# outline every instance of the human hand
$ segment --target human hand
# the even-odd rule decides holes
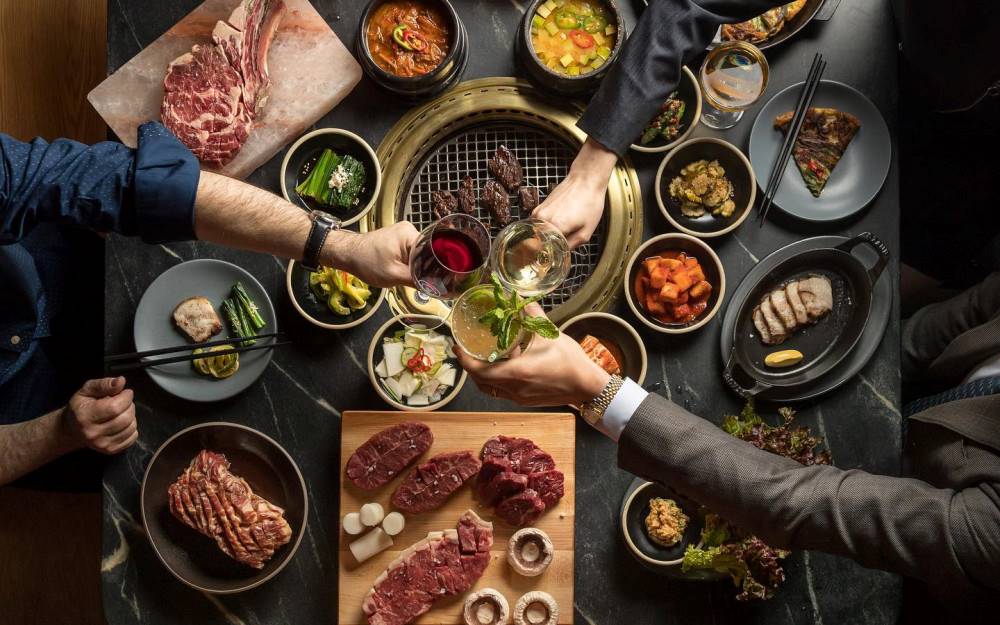
[[[409,252],[420,234],[410,222],[403,221],[366,233],[360,234],[344,230],[333,232],[328,237],[323,256],[324,264],[345,270],[369,284],[378,287],[390,287],[400,285],[412,285],[409,264]]]
[[[567,335],[561,333],[557,339],[546,339],[536,335],[528,347],[523,352],[516,348],[510,359],[490,364],[473,358],[459,347],[455,351],[461,365],[469,374],[483,392],[495,397],[508,399],[525,406],[544,406],[579,405],[596,397],[603,390],[610,376],[589,359],[578,343]],[[541,306],[532,304],[524,309],[529,316],[544,316]]]
[[[70,447],[74,449],[87,447],[104,454],[117,454],[132,445],[138,437],[133,391],[125,388],[125,377],[89,379],[70,399],[62,414],[62,426]]]
[[[609,179],[617,159],[615,154],[595,141],[588,139],[573,162],[567,176],[532,213],[532,216],[553,223],[566,237],[572,249],[589,241],[599,224],[605,208],[605,200]]]

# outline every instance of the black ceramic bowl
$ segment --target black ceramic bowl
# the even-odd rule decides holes
[[[685,550],[687,545],[697,545],[704,522],[704,517],[696,503],[677,493],[665,485],[637,480],[638,484],[633,483],[626,492],[621,508],[620,527],[623,539],[630,553],[643,567],[656,573],[679,576]],[[689,519],[681,540],[675,546],[665,547],[650,539],[645,527],[645,520],[650,510],[650,501],[655,498],[672,499]]]
[[[386,2],[394,0],[371,0],[362,14],[355,43],[356,55],[365,73],[377,84],[390,92],[409,100],[418,100],[433,96],[455,84],[460,80],[468,61],[468,37],[463,23],[449,0],[420,0],[439,6],[447,19],[450,37],[450,48],[442,62],[433,70],[423,75],[411,77],[400,77],[381,68],[374,60],[368,45],[367,36],[369,21],[375,10]]]
[[[289,201],[307,210],[320,210],[328,213],[340,220],[342,226],[350,225],[362,219],[374,205],[381,188],[381,168],[375,152],[363,138],[349,131],[335,128],[323,128],[308,133],[299,138],[287,151],[282,162],[280,177],[282,195]],[[323,205],[309,198],[303,198],[295,191],[295,187],[307,178],[309,172],[324,149],[330,149],[340,155],[349,155],[359,160],[364,165],[366,181],[355,206],[347,209]]]
[[[699,137],[680,144],[667,154],[658,169],[654,185],[657,203],[666,219],[681,232],[702,238],[709,238],[724,235],[738,228],[749,215],[754,204],[757,188],[753,169],[748,159],[737,147],[723,140],[711,137]],[[737,207],[729,218],[715,217],[708,212],[697,219],[681,214],[680,204],[669,195],[669,184],[686,165],[699,160],[718,161],[733,186],[733,199]]]
[[[223,594],[241,592],[261,585],[279,573],[293,557],[305,531],[308,513],[308,499],[304,480],[294,461],[277,442],[260,432],[238,424],[210,421],[180,431],[161,445],[148,464],[141,487],[140,502],[143,523],[155,553],[172,574],[187,585],[204,592]],[[231,464],[231,471],[246,480],[257,495],[282,508],[293,533],[291,542],[281,547],[261,570],[242,564],[224,554],[214,541],[173,517],[169,511],[167,489],[203,448],[224,454]]]
[[[681,334],[694,331],[702,327],[716,315],[724,298],[726,287],[725,273],[721,261],[714,251],[703,241],[690,235],[679,233],[667,233],[650,239],[637,249],[629,261],[623,285],[627,303],[639,320],[655,331],[667,334]],[[688,323],[664,324],[646,312],[645,307],[638,302],[634,290],[635,279],[643,260],[668,251],[681,251],[698,259],[705,275],[705,279],[713,286],[705,309],[697,318]]]
[[[631,145],[631,149],[646,153],[654,153],[665,152],[684,142],[697,126],[701,117],[702,107],[702,97],[701,90],[694,75],[687,66],[682,66],[681,78],[677,86],[678,98],[685,103],[685,111],[679,126],[679,133],[675,139],[669,142],[658,136],[647,144],[640,144],[638,139]]]
[[[618,57],[626,36],[625,25],[615,0],[600,0],[610,9],[616,27],[615,40],[610,57],[595,71],[577,76],[569,76],[552,70],[543,63],[535,53],[531,38],[532,20],[539,6],[548,0],[534,0],[527,7],[518,30],[516,45],[516,56],[520,65],[535,85],[544,90],[560,95],[580,95],[590,93],[596,90],[604,76]]]
[[[588,334],[616,346],[621,353],[617,355],[622,371],[622,375],[631,379],[641,386],[644,382],[648,363],[647,353],[641,338],[634,328],[624,320],[608,313],[598,312],[590,312],[573,317],[562,325],[559,330],[579,342]]]
[[[380,307],[386,296],[385,289],[369,285],[372,294],[362,309],[354,310],[348,315],[338,315],[331,310],[327,303],[317,298],[309,284],[310,271],[306,269],[297,261],[291,261],[286,272],[286,286],[293,306],[306,320],[315,325],[326,329],[339,330],[346,329],[360,325],[370,318]]]

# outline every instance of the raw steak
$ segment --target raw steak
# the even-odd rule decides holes
[[[487,163],[487,168],[490,174],[505,187],[507,191],[513,193],[520,185],[522,178],[522,168],[520,163],[509,149],[504,145],[500,145],[496,150],[494,155]]]
[[[555,463],[551,456],[546,452],[536,447],[536,448],[529,451],[520,457],[517,463],[517,472],[528,474],[551,470],[555,468]]]
[[[490,551],[493,541],[493,524],[484,521],[470,509],[459,518],[457,529],[429,533],[427,537],[403,551],[375,581],[363,602],[362,607],[370,625],[406,625],[428,611],[436,600],[442,597],[458,595],[467,592],[483,574],[490,561]]]
[[[168,503],[171,514],[186,525],[215,540],[218,546],[226,555],[253,568],[262,569],[278,548],[289,542],[293,532],[284,515],[284,510],[255,494],[245,480],[229,471],[230,464],[223,454],[202,449],[178,478],[168,488]]]
[[[554,469],[545,471],[533,473],[528,476],[527,487],[537,492],[542,501],[546,504],[546,507],[552,507],[561,499],[564,494],[564,474],[560,471]]]
[[[433,435],[428,425],[418,422],[404,422],[376,433],[355,451],[346,464],[346,476],[356,486],[364,490],[374,490],[386,484],[397,476],[408,466],[429,449],[433,441]]]
[[[466,481],[478,473],[482,463],[469,451],[441,453],[431,458],[425,463],[418,465],[403,481],[392,496],[392,504],[400,511],[410,514],[422,513],[438,508]]]
[[[475,213],[476,203],[476,194],[474,184],[472,178],[467,175],[462,179],[458,192],[458,209],[464,213],[472,215]]]
[[[534,490],[527,489],[522,492],[501,501],[496,507],[495,512],[497,516],[513,526],[518,527],[534,524],[545,510],[546,505]]]
[[[161,120],[205,165],[219,167],[229,162],[246,141],[254,121],[263,109],[269,84],[267,61],[268,49],[286,9],[282,0],[246,0],[225,20],[216,23],[210,44],[192,46],[192,51],[175,59],[169,64],[164,81],[164,97],[161,107]]]
[[[489,210],[494,221],[498,226],[503,227],[510,223],[511,219],[510,208],[510,200],[508,195],[503,186],[494,180],[488,180],[481,190],[480,199],[481,204]]]
[[[564,474],[555,468],[555,463],[551,456],[529,439],[499,435],[486,441],[480,453],[483,464],[477,482],[477,495],[484,506],[496,506],[496,515],[514,526],[532,525],[546,509],[555,506],[564,494]]]
[[[509,471],[495,476],[487,483],[483,487],[480,495],[481,501],[484,505],[495,506],[501,501],[506,498],[524,491],[529,485],[529,476],[522,474]]]

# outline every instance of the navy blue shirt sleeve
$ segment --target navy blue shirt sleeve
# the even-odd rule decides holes
[[[679,83],[682,66],[705,50],[722,23],[737,23],[761,14],[788,0],[650,0],[637,25],[626,42],[617,61],[607,75],[578,124],[581,129],[604,146],[620,155],[624,154],[657,112],[662,104]]]
[[[19,241],[38,223],[53,222],[133,236],[137,235],[152,243],[194,239],[194,202],[200,173],[198,161],[189,150],[158,122],[147,122],[138,129],[138,147],[134,150],[115,142],[104,142],[89,146],[67,139],[58,139],[50,143],[37,138],[27,144],[0,133],[0,245]]]

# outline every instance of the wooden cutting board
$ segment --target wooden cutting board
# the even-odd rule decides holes
[[[269,50],[268,61],[271,89],[263,114],[257,119],[248,139],[234,159],[218,172],[242,179],[263,164],[340,102],[360,80],[362,70],[349,51],[307,0],[284,0],[287,10]],[[145,121],[160,120],[160,108],[163,96],[163,82],[168,64],[196,44],[210,44],[212,30],[219,19],[227,19],[240,0],[207,0],[105,80],[88,94],[88,100],[120,139],[131,147],[135,147],[137,126]]]
[[[494,523],[494,543],[491,562],[473,589],[493,587],[505,596],[512,608],[523,593],[541,589],[554,597],[560,608],[559,624],[573,624],[575,472],[575,417],[571,414],[537,413],[471,413],[449,412],[420,413],[348,411],[342,415],[340,518],[370,501],[378,501],[388,513],[392,508],[388,501],[402,479],[396,479],[378,491],[362,492],[344,478],[344,467],[355,449],[375,433],[395,423],[412,420],[426,423],[434,434],[434,444],[418,462],[445,451],[472,450],[477,456],[486,439],[499,434],[529,438],[553,457],[559,470],[565,474],[565,495],[554,509],[546,511],[536,525],[552,538],[556,553],[552,563],[542,576],[531,578],[518,575],[508,565],[505,552],[508,541],[515,529],[493,516],[492,509],[481,507],[474,499],[471,487],[475,478],[469,481],[438,510],[418,515],[407,515],[405,528],[390,549],[358,565],[347,546],[355,537],[341,532],[339,558],[339,625],[368,625],[360,606],[374,580],[403,549],[427,536],[428,532],[455,528],[461,513],[470,508],[483,518]],[[432,609],[414,622],[423,625],[451,625],[464,623],[461,614],[464,596],[441,599]]]

